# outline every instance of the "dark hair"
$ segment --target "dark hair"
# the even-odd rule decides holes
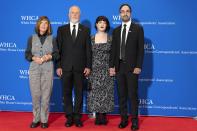
[[[35,30],[35,31],[38,35],[40,32],[40,28],[39,30],[41,22],[41,21],[46,20],[48,23],[48,28],[46,32],[47,35],[51,35],[52,34],[52,30],[50,22],[47,16],[40,16],[36,23]]]
[[[105,32],[108,32],[110,29],[110,24],[108,18],[105,16],[99,16],[96,18],[95,27],[96,31],[97,29],[97,28],[96,24],[100,21],[102,21],[106,22],[106,27]]]
[[[132,11],[132,9],[130,5],[126,3],[122,4],[119,8],[119,12],[120,12],[123,6],[127,6],[130,10],[131,13]]]

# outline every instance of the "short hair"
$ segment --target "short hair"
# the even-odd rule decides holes
[[[80,10],[79,6],[74,5],[70,7],[69,10],[69,15],[70,13],[72,8],[75,7],[79,9],[79,13],[81,14],[81,10]]]
[[[105,32],[108,32],[110,29],[110,24],[108,18],[105,16],[99,16],[96,18],[95,27],[96,31],[97,29],[97,28],[96,24],[100,21],[102,21],[106,22],[106,27]]]
[[[35,31],[38,35],[40,32],[40,28],[39,30],[41,22],[42,21],[44,20],[48,22],[48,28],[46,32],[47,35],[51,35],[52,33],[52,28],[50,22],[50,21],[47,16],[40,16],[36,23],[35,30]]]
[[[131,13],[132,11],[132,9],[130,5],[126,3],[122,4],[119,8],[119,11],[120,13],[123,6],[127,6],[130,10]]]

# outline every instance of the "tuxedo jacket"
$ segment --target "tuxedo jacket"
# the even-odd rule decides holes
[[[144,33],[143,29],[140,25],[133,23],[131,23],[128,33],[126,41],[125,54],[126,70],[129,71],[133,71],[134,68],[142,68],[143,59],[144,53]],[[115,67],[116,71],[118,71],[119,70],[120,56],[121,35],[121,25],[114,29],[112,39],[112,46],[110,54],[110,68]]]
[[[66,24],[68,25],[64,25],[58,28],[57,33],[57,42],[60,55],[60,59],[57,64],[57,67],[63,69],[63,71],[72,71],[70,70],[78,71],[82,71],[86,68],[90,68],[91,70],[91,59],[92,55],[91,50],[91,45],[90,32],[89,28],[86,27],[80,24],[79,23],[78,32],[75,41],[73,42],[70,29],[70,24]]]

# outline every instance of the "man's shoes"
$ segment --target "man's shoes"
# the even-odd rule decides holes
[[[41,128],[48,128],[48,123],[41,123]]]
[[[118,127],[121,129],[125,128],[125,126],[126,128],[128,124],[128,120],[121,120],[121,121]]]
[[[71,127],[73,124],[73,118],[67,118],[67,120],[65,124],[66,127]]]
[[[40,123],[38,122],[33,122],[30,124],[30,128],[34,128],[38,127]]]
[[[76,127],[83,127],[83,124],[81,120],[75,120],[75,123]]]
[[[138,119],[132,119],[132,123],[131,130],[134,131],[138,130],[139,128]]]

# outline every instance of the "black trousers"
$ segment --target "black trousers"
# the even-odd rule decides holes
[[[138,116],[138,76],[137,74],[133,74],[133,72],[132,70],[128,71],[126,65],[126,63],[122,61],[120,61],[119,66],[119,71],[117,73],[116,78],[117,76],[118,88],[119,100],[120,114],[122,119],[128,119],[128,110],[127,103],[129,99],[129,103],[131,106],[131,114],[132,118],[137,118]]]
[[[73,117],[76,119],[80,119],[81,117],[82,108],[83,98],[83,81],[84,79],[83,72],[73,71],[63,71],[62,81],[63,89],[63,98],[65,113],[66,118]],[[73,98],[72,93],[74,87],[74,104],[73,102]]]

